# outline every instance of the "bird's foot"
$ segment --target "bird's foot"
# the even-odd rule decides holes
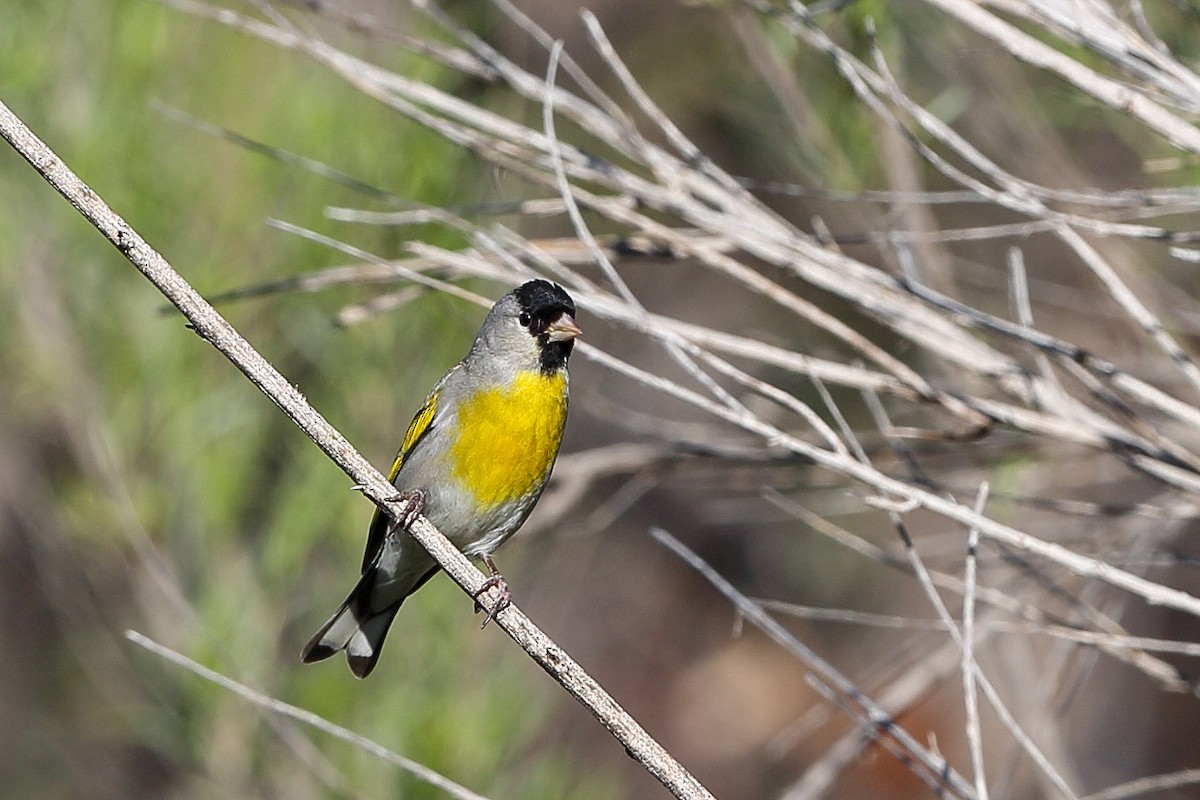
[[[473,595],[475,614],[485,610],[479,598],[490,589],[498,588],[499,596],[496,602],[488,612],[480,628],[485,628],[497,615],[511,604],[512,598],[506,582],[495,565],[490,556],[485,555],[482,559],[490,572],[490,576],[484,580],[480,587]]]
[[[396,521],[395,530],[408,530],[421,514],[424,508],[426,495],[422,489],[412,489],[399,492],[388,498],[389,501],[406,503],[406,507],[402,511],[400,516]]]

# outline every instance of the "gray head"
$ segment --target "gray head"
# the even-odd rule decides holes
[[[493,357],[484,362],[514,370],[538,370],[548,374],[564,369],[573,347],[574,340],[581,332],[574,319],[576,309],[573,301],[561,286],[539,279],[525,283],[500,298],[488,314],[472,349],[472,354],[481,351],[490,351]]]

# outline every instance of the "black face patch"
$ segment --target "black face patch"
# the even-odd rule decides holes
[[[522,311],[522,325],[528,327],[525,316],[533,323],[541,322],[543,331],[557,312],[564,312],[573,316],[576,314],[576,307],[570,296],[558,285],[545,280],[537,279],[524,284],[512,291]]]
[[[540,364],[543,372],[550,373],[563,368],[573,348],[572,340],[552,342],[546,333],[547,327],[564,314],[576,315],[576,307],[570,296],[559,285],[539,279],[525,283],[512,292],[520,308],[518,322],[539,340],[541,347]]]
[[[574,342],[572,339],[560,341],[550,341],[545,333],[538,337],[540,348],[539,364],[543,374],[549,375],[564,367],[572,351]]]

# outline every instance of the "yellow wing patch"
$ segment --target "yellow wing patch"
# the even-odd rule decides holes
[[[407,455],[429,429],[437,410],[438,393],[434,392],[426,400],[422,407],[418,411],[409,425],[399,451],[393,464],[388,477],[389,481],[394,481]]]
[[[559,449],[567,410],[566,375],[561,373],[547,376],[537,372],[519,373],[510,388],[480,391],[460,405],[458,412],[457,435],[451,447],[450,458],[453,475],[482,505],[496,505],[519,498],[540,488],[548,476]]]

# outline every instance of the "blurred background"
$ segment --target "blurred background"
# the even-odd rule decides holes
[[[405,604],[377,672],[356,682],[340,659],[302,668],[297,652],[353,584],[372,508],[326,458],[237,371],[187,329],[152,287],[6,146],[0,157],[0,783],[10,798],[444,797],[443,793],[329,736],[272,716],[128,643],[123,632],[132,628],[254,688],[327,717],[492,798],[659,798],[667,793],[494,626],[481,632],[466,597],[441,577]],[[669,529],[748,594],[808,605],[930,616],[910,582],[817,535],[762,497],[768,487],[884,546],[896,543],[886,518],[847,495],[843,484],[795,462],[731,464],[698,457],[623,461],[615,446],[682,442],[698,422],[581,358],[572,367],[573,402],[559,478],[524,531],[497,557],[519,604],[720,798],[778,798],[848,726],[816,696],[793,657],[738,621],[727,602],[646,534],[651,525]],[[137,0],[7,2],[0,25],[0,98],[205,295],[348,264],[348,257],[267,225],[284,219],[391,258],[412,238],[454,248],[465,241],[444,227],[357,227],[326,218],[327,206],[463,205],[532,197],[499,171],[352,88],[314,61],[167,4]],[[856,258],[872,259],[871,233],[892,226],[929,226],[930,208],[845,201],[865,188],[913,191],[938,183],[899,156],[902,140],[862,108],[826,58],[781,37],[739,6],[599,0],[588,3],[639,82],[706,154],[732,173],[822,192],[767,195],[772,206],[806,231],[818,215]],[[1049,186],[1119,188],[1192,181],[1196,165],[1178,162],[1166,178],[1145,168],[1175,154],[1164,143],[961,30],[920,3],[853,2],[825,19],[844,45],[866,54],[868,16],[906,88],[1011,169]],[[220,311],[376,465],[386,469],[411,415],[433,381],[466,351],[482,310],[429,291],[353,325],[336,324],[339,312],[381,294],[378,285],[349,285],[221,302]],[[1073,779],[1083,792],[1145,773],[1195,766],[1195,698],[1162,692],[1121,663],[1071,696]],[[429,35],[431,21],[399,1],[280,6],[299,27],[363,58],[538,126],[541,111],[412,53],[397,34]],[[701,308],[707,324],[789,342],[811,334],[806,351],[837,358],[837,345],[784,320],[760,298],[723,295],[720,280],[683,262],[631,257],[621,271],[647,308],[682,317]],[[1134,503],[1152,490],[1069,449],[1035,455],[1001,437],[1001,447],[931,454],[962,477],[986,461],[1007,492],[1052,494],[1069,479],[1081,498]],[[794,633],[872,691],[904,652],[946,639],[925,633],[792,620]],[[1137,339],[1103,304],[1078,299],[1079,268],[1030,277],[1048,283],[1042,326],[1136,363]],[[992,241],[919,249],[931,285],[955,288],[985,309],[1005,314],[1004,248]],[[929,797],[929,791],[889,755],[869,747],[827,792],[832,797]],[[446,2],[449,16],[538,74],[547,54],[488,2]],[[959,696],[932,685],[900,720],[961,764]],[[1195,271],[1148,249],[1127,254],[1155,277],[1148,294],[1179,310],[1181,338],[1190,344]],[[589,71],[608,77],[584,38],[576,2],[518,2]],[[665,359],[642,339],[581,315],[587,340],[649,367]],[[1200,36],[1195,16],[1164,3],[1150,9],[1177,55],[1195,57]],[[529,236],[570,236],[568,222],[498,215]],[[1005,797],[1057,796],[1020,767],[1012,767]],[[995,222],[995,211],[938,206],[939,226]],[[1147,627],[1192,640],[1195,622],[1156,615]],[[1090,519],[1045,517],[1062,535],[1087,535]],[[748,437],[705,427],[705,442],[735,450]],[[901,351],[887,334],[831,299],[829,307]],[[815,403],[815,392],[792,375],[759,372]],[[1054,263],[1054,245],[1030,240],[1031,263]],[[340,176],[318,176],[286,154],[324,163]],[[473,279],[470,288],[495,298],[510,287]],[[225,128],[266,150],[201,128]],[[1180,583],[1200,589],[1185,564]]]

